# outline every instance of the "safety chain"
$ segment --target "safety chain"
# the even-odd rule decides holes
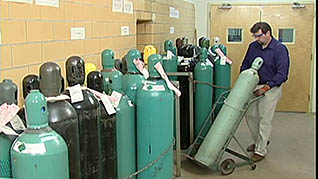
[[[194,78],[189,77],[189,81],[190,81],[195,84],[203,84],[217,88],[228,89],[232,89],[227,87],[222,86],[218,86],[211,83],[199,81],[192,79]]]
[[[173,147],[175,143],[175,138],[173,138],[173,141],[171,145],[162,153],[160,155],[157,159],[154,160],[144,167],[137,171],[124,178],[124,179],[128,179],[138,175],[140,173],[146,170],[156,163],[166,155]]]

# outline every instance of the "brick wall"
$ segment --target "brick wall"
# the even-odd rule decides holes
[[[63,75],[65,76],[64,63],[66,58],[71,55],[81,55],[86,62],[95,64],[98,70],[102,69],[100,55],[101,51],[108,48],[114,50],[116,58],[121,58],[127,53],[129,49],[136,48],[142,50],[145,45],[154,45],[160,53],[163,51],[163,42],[168,39],[175,41],[177,37],[187,36],[190,43],[194,42],[195,16],[194,4],[189,3],[182,0],[132,0],[134,9],[134,14],[112,12],[112,0],[60,0],[58,8],[54,7],[36,5],[10,2],[0,0],[0,30],[1,34],[0,57],[0,82],[4,79],[12,79],[19,87],[19,106],[23,104],[21,81],[26,74],[38,74],[39,66],[44,62],[53,61],[59,64],[62,70]],[[85,39],[81,40],[71,40],[71,35],[70,31],[71,27],[85,27]],[[179,10],[179,18],[169,18],[169,7],[173,7]],[[121,36],[121,26],[129,26],[129,35],[125,36]],[[175,27],[175,34],[170,34],[170,27]]]

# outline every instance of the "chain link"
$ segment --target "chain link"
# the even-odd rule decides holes
[[[192,79],[194,78],[192,77],[193,78],[189,77],[189,81],[190,81],[194,84],[203,84],[217,88],[227,89],[231,89],[232,88],[222,86],[218,86],[212,83],[204,82]]]
[[[158,158],[154,160],[144,167],[140,169],[126,177],[123,179],[128,179],[138,175],[138,174],[143,172],[149,168],[163,158],[173,147],[175,143],[175,138],[173,138],[173,140],[171,144],[164,152],[160,154]]]

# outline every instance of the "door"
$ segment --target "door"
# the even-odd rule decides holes
[[[232,87],[239,76],[239,69],[246,52],[249,43],[254,40],[249,31],[252,25],[260,20],[267,22],[271,25],[274,37],[278,40],[278,30],[287,28],[294,29],[294,42],[284,44],[288,47],[290,54],[290,68],[289,79],[283,86],[283,95],[277,107],[277,111],[304,112],[308,112],[309,103],[311,64],[312,40],[314,9],[314,5],[306,5],[306,8],[295,9],[290,5],[286,4],[286,5],[243,5],[232,6],[231,8],[220,8],[216,5],[211,5],[211,17],[210,21],[211,26],[210,33],[210,38],[212,39],[216,36],[220,37],[222,43],[227,47],[228,57],[233,61],[232,66]],[[227,42],[229,28],[242,29],[242,38],[241,42]]]

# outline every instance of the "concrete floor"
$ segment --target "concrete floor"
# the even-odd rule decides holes
[[[316,139],[316,114],[276,112],[274,117],[273,124],[272,133],[270,138],[271,142],[268,148],[269,151],[265,159],[257,163],[256,164],[256,169],[252,171],[250,165],[236,168],[232,174],[228,175],[222,175],[214,170],[200,167],[185,157],[182,157],[181,176],[175,179],[209,179],[213,178],[232,179],[310,179],[314,179],[316,176],[316,145],[315,147]],[[244,119],[240,125],[235,136],[244,148],[251,144],[251,137]],[[243,153],[233,139],[228,147],[243,154]],[[229,158],[235,159],[236,163],[242,162],[242,160],[232,155],[225,153],[222,160]]]

